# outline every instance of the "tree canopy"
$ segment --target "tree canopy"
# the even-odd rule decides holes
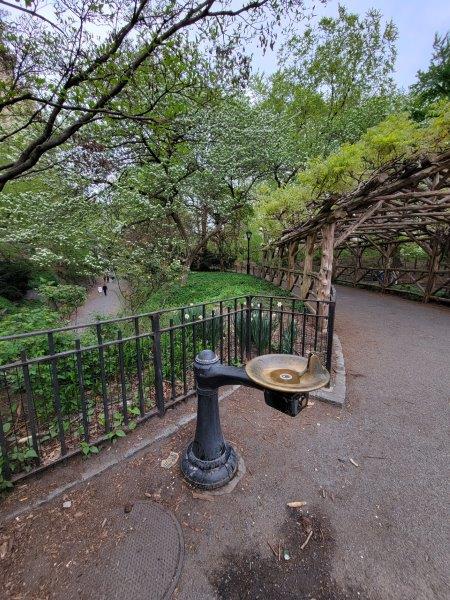
[[[207,256],[215,264],[223,265],[240,251],[244,230],[253,228],[253,250],[306,215],[308,202],[328,194],[346,192],[386,161],[443,146],[448,138],[448,36],[437,37],[429,70],[418,73],[417,82],[406,95],[395,87],[393,76],[398,33],[395,26],[374,9],[360,16],[339,5],[337,17],[307,18],[309,6],[299,0],[240,2],[217,0],[178,2],[141,0],[130,3],[77,1],[55,2],[44,12],[39,3],[22,2],[2,14],[0,33],[0,190],[0,260],[52,273],[65,284],[79,283],[111,267],[126,276],[137,294],[183,276]],[[249,43],[255,39],[263,52],[280,36],[278,69],[270,77],[252,73]]]

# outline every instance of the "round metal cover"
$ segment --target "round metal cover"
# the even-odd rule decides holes
[[[97,563],[96,573],[91,572],[91,576],[86,578],[85,582],[90,590],[90,598],[110,600],[165,600],[171,597],[180,576],[184,559],[184,542],[181,527],[173,514],[157,503],[142,501],[133,504],[131,510],[127,515],[122,509],[120,517],[115,520],[114,529],[111,533],[117,541],[115,546]]]

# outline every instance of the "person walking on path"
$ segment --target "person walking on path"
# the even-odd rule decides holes
[[[102,287],[103,292],[105,296],[107,295],[107,291],[108,287],[105,283]]]

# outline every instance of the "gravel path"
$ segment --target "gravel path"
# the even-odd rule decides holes
[[[79,308],[75,314],[71,316],[70,324],[75,325],[89,322],[95,319],[97,315],[111,316],[115,316],[126,306],[126,302],[122,294],[122,291],[126,292],[127,288],[127,283],[123,280],[120,281],[120,289],[117,279],[111,280],[107,283],[108,288],[106,297],[103,293],[98,293],[98,287],[103,285],[103,279],[99,279],[93,287],[89,290],[87,299],[83,306]]]

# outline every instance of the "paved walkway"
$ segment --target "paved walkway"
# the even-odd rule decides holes
[[[178,466],[165,470],[160,463],[172,450],[181,453],[193,435],[194,421],[131,460],[114,468],[47,505],[6,525],[2,532],[8,540],[0,578],[6,598],[90,598],[84,584],[93,564],[99,566],[122,541],[113,537],[119,512],[126,519],[134,501],[152,499],[174,511],[184,531],[187,558],[174,600],[304,600],[404,600],[443,600],[449,597],[447,501],[448,454],[445,449],[450,383],[450,310],[356,289],[338,288],[337,330],[342,342],[347,368],[348,402],[342,410],[317,401],[294,420],[265,406],[261,392],[241,388],[221,403],[222,421],[225,434],[244,458],[248,472],[230,495],[200,498],[180,478]],[[18,505],[34,494],[54,469],[38,482],[17,487],[13,497]],[[142,439],[148,426],[157,427],[154,419],[132,433]],[[289,501],[307,502],[301,510],[286,507]],[[64,500],[72,502],[69,510],[62,507]]]
[[[126,305],[122,292],[126,293],[128,286],[123,279],[119,284],[117,279],[111,280],[107,283],[108,288],[106,297],[103,293],[98,293],[98,287],[103,285],[103,280],[101,277],[89,291],[86,302],[77,311],[70,319],[71,324],[75,325],[92,321],[99,315],[108,316],[116,316]]]

